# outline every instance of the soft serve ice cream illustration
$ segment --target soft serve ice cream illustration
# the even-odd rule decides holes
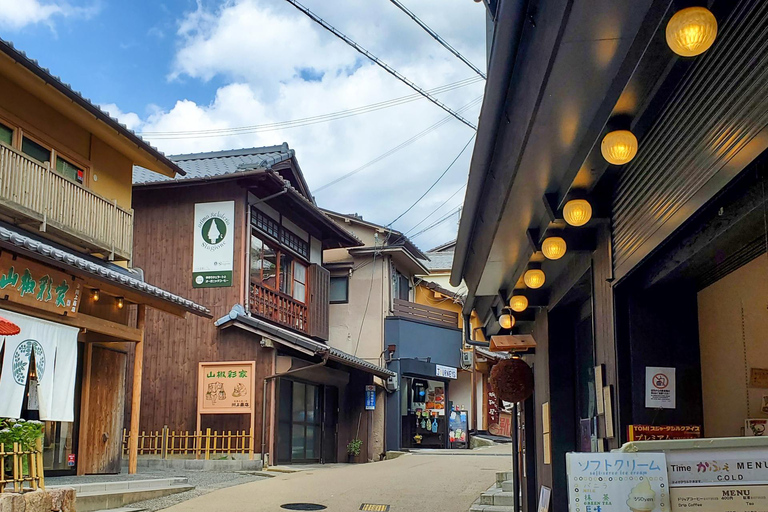
[[[643,480],[632,489],[626,502],[630,510],[634,512],[651,512],[655,507],[655,492],[652,488],[648,480]]]

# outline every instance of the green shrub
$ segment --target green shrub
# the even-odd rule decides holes
[[[39,421],[33,420],[2,418],[0,421],[0,444],[4,444],[6,451],[13,447],[13,443],[19,443],[21,449],[25,451],[34,449],[36,444],[37,439],[42,438],[43,423]]]
[[[347,453],[351,455],[356,456],[360,455],[362,446],[362,440],[358,439],[353,439],[348,443],[347,448]]]

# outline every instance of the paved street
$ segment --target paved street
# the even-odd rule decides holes
[[[317,503],[327,506],[328,511],[357,511],[363,503],[388,504],[391,512],[466,512],[482,491],[494,484],[496,471],[507,470],[510,466],[510,444],[469,451],[432,451],[406,455],[393,460],[361,465],[338,465],[277,476],[273,478],[218,490],[166,509],[169,512],[209,512],[213,510],[262,511],[279,512],[282,504],[297,502]]]

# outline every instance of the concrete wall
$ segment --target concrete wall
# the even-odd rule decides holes
[[[765,334],[768,330],[768,289],[765,285],[765,279],[768,274],[768,262],[765,256],[761,256],[721,279],[698,293],[698,312],[704,428],[704,436],[709,437],[742,436],[745,418],[767,418],[768,414],[761,412],[762,396],[768,396],[768,389],[746,388],[749,368],[768,368],[768,345],[765,341]]]

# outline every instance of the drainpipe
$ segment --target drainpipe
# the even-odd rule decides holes
[[[477,341],[471,340],[475,332],[471,329],[470,318],[471,314],[463,314],[464,343],[470,346],[477,346],[486,348],[490,348],[490,342],[486,341]]]
[[[261,444],[261,458],[263,465],[265,461],[265,450],[266,444],[265,440],[266,434],[266,408],[267,388],[267,384],[270,380],[288,375],[290,375],[311,369],[325,366],[329,357],[329,352],[327,351],[322,353],[322,361],[314,364],[281,373],[271,375],[264,378],[263,383],[262,410],[262,421]]]

